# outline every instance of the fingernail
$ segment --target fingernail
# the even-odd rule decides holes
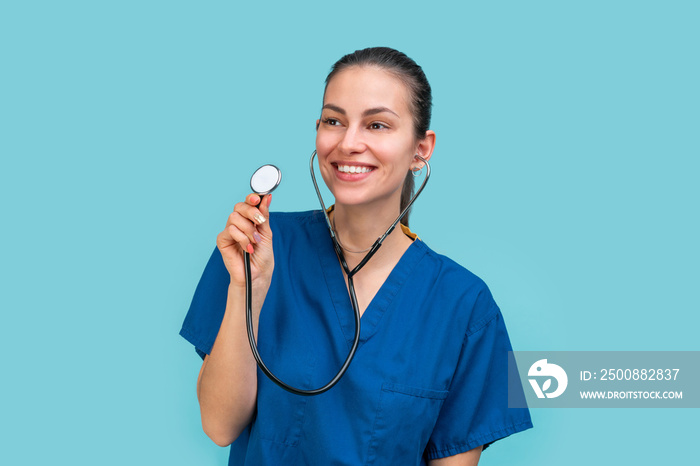
[[[262,239],[260,235],[256,232],[254,232],[253,235],[253,237],[256,243],[259,243],[261,240]]]
[[[254,253],[254,249],[252,245],[252,244],[249,243],[246,249],[249,254],[253,254]]]
[[[262,224],[266,221],[264,217],[261,214],[257,213],[255,215],[254,213],[254,218],[258,224]]]
[[[271,203],[271,194],[268,194],[267,202],[267,206],[269,207]]]

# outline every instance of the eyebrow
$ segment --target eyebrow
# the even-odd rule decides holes
[[[362,114],[363,117],[385,112],[391,113],[395,115],[400,118],[398,114],[392,110],[386,107],[376,107],[365,110]],[[340,107],[333,104],[327,104],[323,106],[323,109],[329,109],[337,112],[343,115],[346,115],[346,111]]]

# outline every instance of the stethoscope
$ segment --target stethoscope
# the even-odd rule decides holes
[[[305,390],[292,387],[279,379],[265,365],[258,351],[254,336],[252,322],[252,291],[250,254],[245,251],[246,303],[246,321],[248,337],[253,355],[263,373],[278,386],[294,394],[306,396],[318,395],[325,392],[331,388],[340,380],[347,370],[354,356],[360,341],[360,322],[361,316],[354,286],[353,278],[380,248],[383,242],[409,210],[412,205],[425,186],[430,176],[430,167],[427,160],[418,155],[414,156],[423,162],[426,169],[426,175],[421,185],[403,210],[382,236],[377,239],[357,266],[350,270],[345,259],[342,249],[330,220],[317,183],[314,171],[314,160],[317,153],[314,149],[310,161],[310,172],[317,195],[324,214],[336,254],[347,277],[349,291],[355,319],[355,325],[354,340],[350,351],[338,373],[325,385],[317,389]],[[281,183],[281,172],[276,166],[267,164],[255,171],[251,178],[251,189],[261,197],[272,192]]]

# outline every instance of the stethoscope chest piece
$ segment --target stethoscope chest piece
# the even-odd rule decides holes
[[[259,195],[265,195],[271,193],[281,183],[281,171],[274,165],[266,164],[256,170],[251,177],[250,185],[253,192]]]

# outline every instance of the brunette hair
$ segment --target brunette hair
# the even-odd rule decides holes
[[[344,56],[334,64],[325,81],[326,88],[333,77],[345,69],[355,66],[375,66],[393,74],[405,84],[409,91],[410,96],[409,107],[413,116],[415,139],[419,140],[424,138],[430,126],[432,103],[431,87],[421,67],[405,54],[394,49],[386,47],[373,47],[355,51]],[[405,208],[413,195],[415,186],[413,174],[409,171],[405,178],[401,194],[400,211]],[[409,211],[400,222],[408,226]]]

